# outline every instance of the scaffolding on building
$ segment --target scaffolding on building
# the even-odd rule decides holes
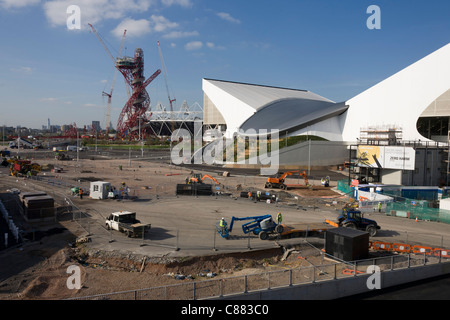
[[[360,130],[360,144],[373,145],[395,145],[399,144],[402,140],[402,136],[403,130],[395,125],[384,125],[380,126],[374,126],[362,128]]]

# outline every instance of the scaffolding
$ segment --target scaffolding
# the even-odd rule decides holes
[[[402,135],[403,129],[395,125],[385,125],[381,126],[376,126],[361,128],[360,131],[360,144],[373,145],[395,145],[399,144],[402,140]]]

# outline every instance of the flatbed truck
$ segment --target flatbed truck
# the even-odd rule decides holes
[[[136,213],[127,211],[115,212],[110,214],[106,220],[105,224],[107,230],[116,230],[120,232],[125,233],[127,237],[140,238],[151,228],[151,224],[144,224],[140,222],[140,221],[136,219]]]

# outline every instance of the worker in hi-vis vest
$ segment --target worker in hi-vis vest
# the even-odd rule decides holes
[[[281,212],[278,212],[277,217],[277,224],[281,224],[282,220],[282,216]]]
[[[222,218],[219,223],[219,226],[222,232],[224,232],[226,228],[226,222],[224,218],[222,216]]]

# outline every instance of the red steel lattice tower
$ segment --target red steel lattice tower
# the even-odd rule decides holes
[[[145,125],[148,121],[146,114],[150,106],[150,97],[145,88],[162,72],[158,69],[147,81],[144,76],[144,54],[141,48],[136,48],[134,57],[119,57],[115,59],[110,52],[93,26],[90,23],[89,25],[114,63],[116,68],[121,72],[124,77],[126,82],[131,87],[132,92],[119,117],[117,125],[117,134],[119,138],[123,138],[127,137],[130,139],[136,138],[141,139],[139,132],[146,134]]]
[[[117,132],[120,138],[127,136],[134,138],[138,137],[140,127],[143,134],[145,125],[148,121],[146,114],[150,106],[150,98],[146,88],[161,72],[159,69],[149,78],[146,80],[144,76],[144,57],[143,50],[139,48],[136,48],[134,58],[126,57],[116,59],[116,67],[123,75],[127,83],[132,88],[132,93],[128,101],[120,114],[117,125]]]

